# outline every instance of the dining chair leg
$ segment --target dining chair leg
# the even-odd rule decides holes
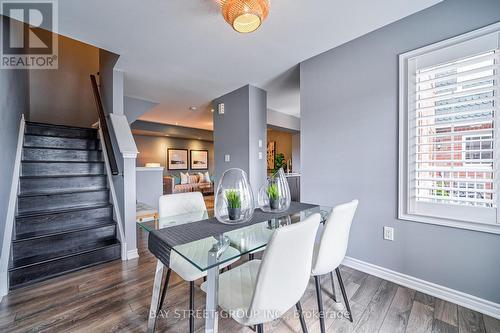
[[[254,260],[254,254],[253,253],[249,253],[249,260],[251,260],[249,261]]]
[[[348,298],[346,293],[345,289],[341,275],[340,269],[338,268],[336,268],[336,273],[339,283],[343,297],[347,311],[349,314],[349,319],[352,324],[353,321],[352,313],[351,311]]]
[[[151,299],[149,315],[147,327],[147,333],[153,333],[155,330],[156,321],[157,317],[157,311],[160,297],[161,283],[162,282],[164,265],[160,260],[157,260],[157,264],[155,274]]]
[[[319,311],[320,328],[321,332],[321,333],[325,333],[325,327],[324,314],[322,296],[321,285],[321,281],[320,276],[315,276],[316,292],[317,299]]]
[[[190,333],[194,333],[194,281],[190,281],[190,298],[189,325],[190,329],[189,330]]]
[[[167,273],[164,282],[162,292],[160,303],[158,309],[158,311],[162,309],[162,308],[168,287],[170,277],[171,273],[171,269],[169,268],[167,271]]]
[[[302,309],[300,301],[296,303],[296,308],[299,315],[300,322],[302,330],[303,333],[308,333],[306,323],[304,318]]]
[[[257,333],[264,333],[264,329],[263,324],[257,324]]]
[[[332,288],[332,298],[334,302],[337,302],[335,289],[334,280],[333,272],[334,271],[330,272],[330,276]]]

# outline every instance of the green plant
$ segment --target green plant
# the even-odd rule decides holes
[[[232,209],[237,208],[241,208],[241,200],[239,192],[236,190],[227,190],[225,194],[228,204],[228,208]]]
[[[276,154],[275,159],[275,165],[273,171],[275,173],[281,168],[282,168],[285,163],[284,162],[285,158],[283,153],[278,153],[280,154]]]
[[[276,200],[279,198],[279,194],[278,187],[275,183],[273,183],[269,185],[267,189],[267,194],[270,200]]]

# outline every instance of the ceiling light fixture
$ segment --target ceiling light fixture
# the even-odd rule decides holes
[[[222,14],[227,23],[229,23],[237,32],[244,33],[249,33],[258,29],[269,14],[269,0],[221,0],[221,4]]]

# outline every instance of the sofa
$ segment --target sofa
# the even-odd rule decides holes
[[[193,192],[197,191],[201,192],[205,194],[213,193],[213,181],[208,182],[204,181],[200,182],[199,179],[200,177],[196,174],[197,175],[189,175],[189,182],[186,184],[180,184],[180,177],[172,176],[165,176],[163,181],[164,187],[164,194],[173,194],[178,193]]]

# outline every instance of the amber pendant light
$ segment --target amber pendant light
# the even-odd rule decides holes
[[[244,33],[252,32],[258,29],[262,23],[267,17],[269,13],[269,0],[221,0],[221,4],[222,14],[224,18],[237,32]]]

